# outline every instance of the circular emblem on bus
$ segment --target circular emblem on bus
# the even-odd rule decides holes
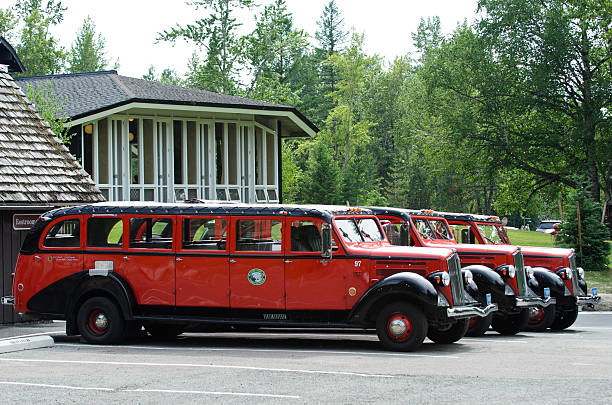
[[[255,268],[251,270],[250,270],[247,277],[249,282],[254,285],[262,285],[266,280],[266,275],[264,271],[261,269]]]
[[[21,292],[22,291],[24,290],[24,285],[21,283],[20,282],[17,286],[17,290]]]
[[[355,296],[357,291],[355,287],[350,287],[348,291],[350,296]]]

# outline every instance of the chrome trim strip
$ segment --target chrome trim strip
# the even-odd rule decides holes
[[[556,303],[556,299],[553,297],[542,298],[540,297],[520,297],[516,299],[515,306],[520,308],[537,306],[540,307],[547,307],[551,305]]]
[[[484,317],[498,310],[497,304],[491,304],[484,307],[478,307],[462,306],[450,308],[447,309],[447,317],[457,319],[465,318],[474,317],[472,316]]]
[[[601,299],[601,296],[595,296],[590,295],[586,296],[578,296],[576,297],[576,301],[578,306],[596,306],[600,303]]]
[[[517,286],[517,296],[523,296],[527,294],[527,283],[524,265],[524,259],[521,251],[519,247],[519,249],[513,256],[513,262],[515,269],[516,274],[515,275]]]
[[[1,304],[4,305],[14,305],[15,303],[15,298],[12,296],[1,297]]]

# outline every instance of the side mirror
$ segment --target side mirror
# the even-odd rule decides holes
[[[327,259],[332,259],[332,231],[331,224],[327,223],[323,223],[321,227],[322,240],[321,247],[321,254],[322,258]]]
[[[407,224],[401,224],[400,227],[400,245],[403,246],[410,246],[410,234],[409,225]]]

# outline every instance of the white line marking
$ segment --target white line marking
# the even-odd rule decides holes
[[[577,366],[591,366],[594,364],[584,363],[572,363],[572,365]]]
[[[212,395],[231,396],[266,397],[264,398],[278,398],[299,399],[300,396],[293,395],[271,394],[254,393],[234,392],[201,391],[193,390],[174,390],[152,389],[116,389],[101,387],[83,387],[62,385],[31,383],[4,381],[0,381],[0,385],[5,385],[26,386],[46,388],[53,388],[73,390],[82,390],[112,392],[138,392],[188,394]]]
[[[39,336],[50,335],[48,336],[55,335],[60,335],[66,333],[64,332],[42,332],[40,333],[29,334],[23,335],[15,336],[3,338],[0,338],[0,341],[3,340],[17,339],[30,337]]]
[[[437,355],[402,353],[371,352],[349,351],[303,350],[305,349],[260,349],[238,348],[207,348],[185,347],[167,347],[122,345],[120,346],[113,346],[113,348],[138,349],[147,350],[161,350],[184,351],[238,351],[261,352],[277,352],[302,353],[313,354],[311,353],[330,354],[367,355],[370,356],[416,357],[441,358],[445,358],[458,359],[458,356],[444,355]],[[59,343],[55,346],[61,346],[97,349],[107,349],[108,347],[96,345],[73,344],[65,343]]]
[[[586,315],[612,315],[612,311],[580,311],[579,314],[579,316]]]
[[[465,341],[468,342],[482,342],[503,343],[519,343],[521,344],[530,343],[530,342],[522,340],[503,340],[497,339],[493,337],[489,339],[483,338],[473,338],[467,337]]]
[[[612,327],[597,327],[579,326],[575,326],[568,328],[568,330],[579,331],[584,329],[585,330],[612,330]]]
[[[193,394],[214,395],[239,396],[261,397],[274,398],[278,398],[299,399],[301,396],[292,395],[270,394],[247,393],[233,392],[200,391],[178,390],[145,389],[132,389],[123,391],[130,392],[143,392],[166,393]]]
[[[293,369],[285,368],[271,368],[244,366],[222,365],[199,364],[191,363],[157,363],[135,362],[90,361],[62,360],[30,359],[4,358],[0,357],[0,361],[8,362],[12,361],[16,362],[33,363],[78,364],[101,365],[116,365],[139,366],[177,367],[213,368],[214,369],[233,369],[259,371],[282,372],[287,372],[307,374],[341,375],[350,376],[368,377],[373,378],[394,378],[395,376],[391,375],[333,371]]]
[[[57,388],[75,390],[84,390],[105,391],[110,392],[115,391],[111,388],[91,387],[82,387],[62,385],[43,384],[35,383],[28,383],[5,381],[0,381],[0,384],[6,385],[29,386],[47,388]]]

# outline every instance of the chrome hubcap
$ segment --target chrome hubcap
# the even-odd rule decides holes
[[[94,322],[95,327],[99,330],[105,330],[108,326],[108,318],[102,312],[95,317]]]
[[[399,319],[395,319],[390,323],[389,327],[389,331],[395,336],[400,336],[406,333],[407,329],[407,327],[406,323]]]

